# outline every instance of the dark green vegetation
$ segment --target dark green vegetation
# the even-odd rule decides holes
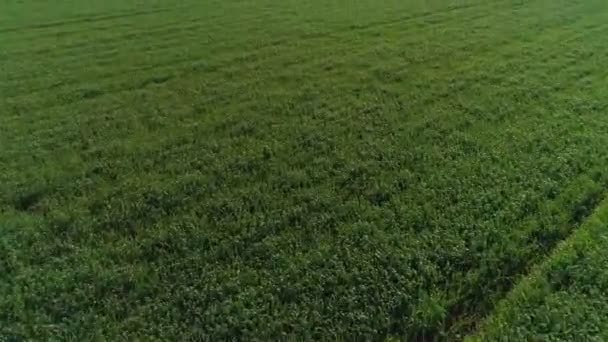
[[[417,338],[460,337],[472,331],[517,282],[577,228],[604,197],[608,184],[608,117],[607,112],[608,4],[599,0],[415,0],[401,1],[343,0],[101,1],[23,1],[0,3],[0,336],[37,338],[150,337],[278,338],[287,334],[316,339],[353,336]]]
[[[586,222],[575,235],[558,248],[547,261],[538,267],[530,277],[521,282],[503,303],[499,304],[496,313],[476,337],[478,341],[497,340],[513,341],[534,340],[540,341],[557,340],[569,341],[584,340],[604,340],[608,339],[608,283],[608,201],[605,201],[591,219]]]

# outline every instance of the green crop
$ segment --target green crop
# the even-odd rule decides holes
[[[514,285],[584,221],[604,197],[608,184],[608,97],[606,60],[608,4],[592,0],[437,0],[335,0],[33,1],[2,1],[0,11],[0,339],[235,339],[240,340],[297,339],[459,339],[472,332]]]

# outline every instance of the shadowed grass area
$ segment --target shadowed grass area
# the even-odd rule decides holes
[[[55,3],[30,1],[0,4],[0,230],[0,333],[6,337],[42,339],[145,338],[274,339],[293,336],[309,339],[354,338],[459,339],[472,330],[532,267],[580,225],[604,196],[607,188],[608,144],[606,107],[607,5],[600,1],[515,1],[503,0],[415,1],[276,1],[115,1],[99,2],[63,0]]]
[[[608,323],[605,313],[608,309],[608,305],[604,299],[608,291],[608,276],[606,270],[608,263],[608,239],[607,235],[608,217],[608,201],[603,201],[591,218],[586,221],[575,234],[563,243],[540,265],[527,277],[520,282],[517,286],[497,308],[495,312],[482,327],[480,331],[472,340],[486,341],[491,340],[528,340],[532,339],[547,340],[606,339]]]

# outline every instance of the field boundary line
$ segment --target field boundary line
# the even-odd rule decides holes
[[[466,342],[481,342],[486,340],[484,330],[492,326],[504,327],[506,322],[502,322],[496,321],[502,311],[518,302],[520,298],[525,298],[528,291],[535,288],[536,283],[544,276],[544,272],[549,268],[551,264],[560,258],[573,252],[574,246],[577,242],[582,241],[586,238],[597,232],[596,225],[608,225],[608,195],[604,197],[587,218],[583,220],[580,226],[574,229],[570,235],[565,239],[559,242],[543,260],[532,267],[530,271],[522,277],[506,295],[495,305],[493,309],[464,340]]]

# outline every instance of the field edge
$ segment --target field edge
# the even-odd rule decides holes
[[[568,304],[577,303],[581,290],[577,285],[582,283],[577,275],[568,275],[575,272],[593,273],[593,271],[601,273],[601,269],[585,264],[598,260],[598,255],[608,261],[608,232],[604,231],[608,224],[608,197],[603,199],[593,212],[571,236],[559,243],[544,261],[534,266],[528,275],[518,282],[507,296],[497,304],[495,309],[480,325],[476,332],[464,339],[468,342],[495,340],[507,340],[521,338],[566,338],[570,336],[583,336],[580,332],[589,330],[584,327],[572,326],[583,323],[576,320],[568,325],[564,324],[563,316],[547,311],[547,306],[557,310],[565,310],[588,319],[589,313],[598,311],[582,305],[571,308]],[[582,295],[598,295],[597,291],[602,291],[606,289],[605,277],[595,277],[595,284],[585,283]],[[594,287],[595,291],[590,291],[588,287]],[[554,305],[562,301],[563,305]],[[608,324],[606,319],[602,324]],[[598,334],[602,329],[597,329]],[[556,271],[560,274],[556,277]]]

